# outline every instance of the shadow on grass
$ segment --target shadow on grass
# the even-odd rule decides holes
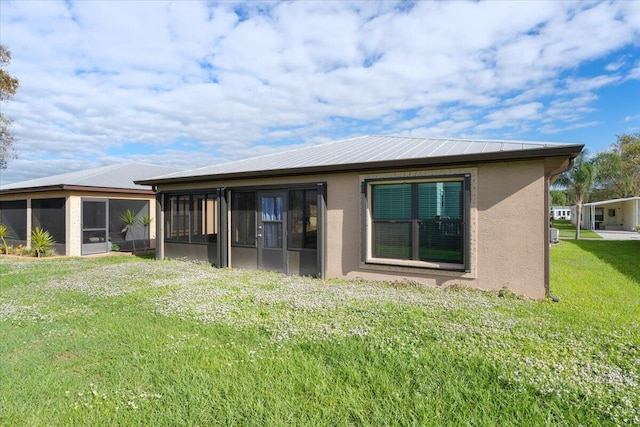
[[[149,260],[151,260],[155,259],[155,251],[153,250],[150,251],[142,252],[136,252],[132,255],[138,258]]]
[[[574,240],[570,242],[584,250],[593,254],[635,282],[640,284],[640,241],[591,240],[582,240],[576,241]]]

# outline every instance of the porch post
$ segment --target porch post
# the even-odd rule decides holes
[[[318,222],[317,231],[318,234],[317,239],[317,274],[320,279],[324,280],[326,275],[326,250],[327,228],[327,206],[326,197],[327,189],[326,183],[318,183],[317,186],[317,217]]]
[[[156,244],[155,253],[156,259],[160,260],[164,260],[164,198],[162,192],[158,192],[156,195],[156,210],[155,214],[156,218],[155,224],[156,230]]]
[[[228,237],[229,233],[228,228],[228,217],[227,194],[226,188],[218,188],[217,192],[219,212],[218,213],[218,234],[217,238],[218,244],[218,266],[221,268],[228,267]]]

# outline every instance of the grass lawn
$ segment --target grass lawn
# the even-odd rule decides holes
[[[575,226],[571,224],[571,220],[552,220],[552,227],[559,229],[559,235],[561,239],[575,239]],[[601,239],[601,236],[591,230],[580,229],[580,238],[590,238]]]
[[[560,303],[530,301],[507,294],[464,290],[423,289],[408,283],[375,283],[355,281],[326,281],[264,273],[215,269],[199,264],[177,261],[156,261],[126,256],[78,259],[21,260],[0,258],[0,426],[82,425],[107,426],[140,425],[246,425],[265,426],[300,425],[533,425],[599,426],[640,424],[640,242],[596,241],[564,241],[552,248],[552,293],[562,298]]]

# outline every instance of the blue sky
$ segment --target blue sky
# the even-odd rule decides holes
[[[13,119],[19,155],[0,176],[1,184],[126,161],[162,164],[185,168],[198,167],[297,146],[368,134],[571,142],[585,143],[591,154],[608,149],[620,133],[640,132],[640,1],[602,2],[541,1],[447,2],[351,2],[331,1],[275,2],[119,1],[1,1],[0,6],[0,42],[12,50],[13,61],[7,71],[20,79],[21,87],[12,101],[2,104],[2,112]]]

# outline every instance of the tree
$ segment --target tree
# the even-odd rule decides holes
[[[568,198],[566,190],[552,190],[550,191],[551,201],[551,205],[554,206],[566,206],[568,203]]]
[[[594,157],[592,161],[596,171],[594,186],[594,200],[603,200],[636,196],[640,195],[640,132],[633,134],[623,134],[617,136],[617,142],[613,144],[609,151],[599,153]]]
[[[570,170],[560,175],[555,184],[566,188],[574,192],[574,199],[576,206],[576,230],[575,239],[579,240],[581,217],[582,219],[582,207],[583,201],[588,196],[592,189],[595,175],[595,169],[593,163],[586,159],[586,153],[583,151],[576,157],[574,167]]]
[[[640,195],[640,131],[633,134],[627,134],[617,135],[617,141],[613,146],[613,151],[620,156],[622,167],[622,172],[625,179],[626,187],[624,197]]]
[[[605,151],[597,154],[592,160],[596,173],[594,177],[594,195],[597,200],[605,200],[626,197],[630,181],[627,176],[623,173],[623,169],[622,160],[618,153],[611,151]]]
[[[8,74],[3,68],[9,64],[11,60],[11,53],[4,45],[0,45],[0,103],[10,100],[17,91],[19,84],[19,80]],[[18,157],[14,147],[15,135],[9,130],[12,120],[4,116],[0,109],[0,170],[6,169],[8,160]]]

